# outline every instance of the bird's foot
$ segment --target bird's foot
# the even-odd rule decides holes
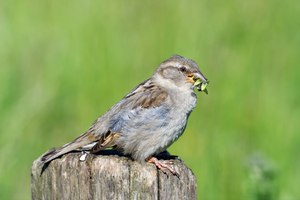
[[[158,158],[152,157],[146,162],[151,163],[153,163],[156,167],[164,173],[168,175],[168,172],[170,172],[174,175],[178,177],[179,177],[179,173],[175,171],[175,169],[171,166],[169,166],[173,164],[173,161],[169,160],[163,160],[165,161],[160,160],[156,159]]]

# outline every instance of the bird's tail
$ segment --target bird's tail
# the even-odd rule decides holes
[[[47,152],[43,155],[41,159],[41,163],[42,165],[46,164],[59,157],[60,156],[72,151],[89,144],[95,141],[91,140],[94,137],[91,137],[90,133],[86,133],[84,134],[83,134],[77,138],[72,142],[68,143],[61,147],[60,148],[51,150]]]

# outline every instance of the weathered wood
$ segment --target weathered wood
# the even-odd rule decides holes
[[[179,178],[173,175],[167,175],[156,169],[155,165],[146,163],[143,164],[133,161],[128,157],[116,155],[113,151],[106,150],[104,155],[97,155],[89,154],[84,162],[79,160],[81,153],[70,153],[58,159],[53,160],[41,175],[41,168],[40,159],[34,161],[31,174],[32,178],[31,183],[32,199],[36,200],[45,199],[57,199],[61,200],[70,199],[83,199],[81,200],[94,199],[154,199],[196,199],[196,180],[191,170],[187,168],[185,164],[179,159],[174,159],[174,167],[180,175]]]

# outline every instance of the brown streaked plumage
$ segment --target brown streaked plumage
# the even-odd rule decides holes
[[[117,133],[116,133],[109,131],[110,132],[106,132],[108,133],[104,135],[106,136],[101,137],[97,143],[97,144],[92,147],[91,149],[91,153],[95,153],[107,148],[112,147],[114,147],[116,144],[116,140],[121,136]]]
[[[138,99],[137,98],[135,105],[137,106],[133,108],[135,108],[140,106],[144,108],[148,108],[160,106],[162,102],[166,99],[168,95],[167,92],[156,86],[152,86],[154,87],[144,88],[147,89],[143,91],[143,95]]]

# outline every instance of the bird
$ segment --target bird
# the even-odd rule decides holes
[[[156,158],[159,153],[163,152],[181,136],[186,127],[189,116],[195,107],[197,102],[197,97],[195,90],[207,92],[208,79],[201,73],[197,64],[194,60],[178,55],[174,55],[159,64],[159,65],[151,77],[140,84],[113,106],[93,123],[87,131],[71,142],[66,144],[59,148],[51,150],[44,154],[41,159],[43,164],[48,164],[53,160],[61,156],[70,152],[81,148],[88,147],[90,153],[95,153],[108,148],[113,148],[125,155],[129,155],[132,159],[142,163],[148,162],[153,164],[160,170],[165,173],[170,172],[175,175],[178,174],[172,167],[170,162]]]

